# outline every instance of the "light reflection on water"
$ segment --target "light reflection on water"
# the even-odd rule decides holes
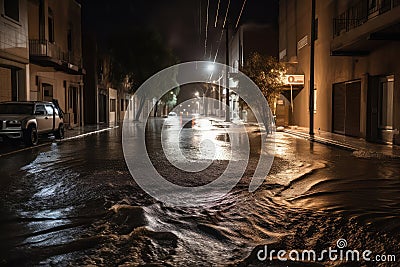
[[[197,207],[186,208],[170,207],[152,200],[135,186],[123,164],[119,134],[114,133],[98,137],[94,136],[76,143],[67,143],[60,147],[52,147],[50,151],[40,152],[32,161],[24,166],[26,188],[19,188],[18,194],[28,194],[27,203],[16,210],[17,216],[32,220],[25,223],[23,234],[31,234],[18,243],[37,247],[67,243],[80,238],[84,230],[74,226],[76,215],[93,215],[94,210],[81,208],[92,203],[102,210],[107,209],[105,198],[110,198],[113,204],[121,201],[144,210],[146,224],[133,234],[117,232],[129,219],[116,223],[110,214],[97,220],[98,231],[94,235],[100,234],[109,237],[109,242],[91,250],[93,260],[103,258],[105,263],[97,262],[98,265],[114,265],[116,259],[121,260],[131,256],[132,265],[146,262],[185,266],[234,264],[245,258],[257,245],[279,244],[278,249],[325,249],[341,235],[354,247],[361,243],[368,244],[371,249],[379,251],[398,247],[400,188],[400,165],[398,161],[390,160],[384,161],[359,159],[347,152],[287,136],[277,132],[276,158],[272,171],[261,188],[254,193],[248,193],[247,186],[251,172],[246,173],[239,185],[223,199],[218,199],[207,208]],[[230,160],[242,156],[226,153],[230,150],[229,137],[225,129],[205,124],[205,128],[197,127],[180,131],[181,147],[188,157],[197,156],[220,161]],[[162,157],[160,139],[162,120],[149,122],[146,134],[148,149],[158,164]],[[160,232],[174,233],[179,239],[176,247],[167,242],[159,243]],[[167,121],[166,139],[170,138],[179,122],[172,123]],[[250,166],[255,166],[259,149],[252,148]],[[204,139],[211,140],[216,152],[210,157],[212,150],[205,150],[211,143],[201,146]],[[57,256],[56,262],[79,260],[67,257],[68,253]],[[212,177],[217,173],[209,170],[195,178],[202,179]],[[250,128],[251,141],[257,143],[257,132]],[[391,231],[390,235],[380,236],[376,229]],[[175,175],[171,167],[162,165],[162,169]],[[155,235],[146,234],[145,228],[156,231]],[[97,193],[98,185],[107,189]],[[140,251],[135,254],[129,252],[137,247]],[[144,200],[154,204],[140,204]],[[95,198],[99,194],[103,194],[104,198]],[[147,248],[148,253],[142,252],[143,247]]]
[[[378,240],[379,233],[374,231],[394,231],[397,237],[400,230],[400,180],[400,162],[392,160],[386,161],[358,159],[349,152],[291,137],[279,132],[275,152],[278,171],[270,173],[263,187],[251,195],[240,187],[205,211],[194,209],[182,209],[175,207],[152,206],[147,212],[151,222],[151,228],[160,231],[171,231],[183,239],[185,244],[181,251],[183,255],[191,255],[199,244],[198,238],[206,240],[199,246],[204,246],[204,257],[214,258],[211,262],[217,262],[230,257],[240,259],[239,253],[246,255],[255,245],[272,243],[294,238],[293,244],[287,243],[282,245],[281,249],[290,249],[294,246],[309,249],[319,245],[318,239],[332,242],[344,235],[352,245],[357,244],[362,240],[370,244],[371,248],[380,251],[387,243],[390,247],[391,241]],[[212,129],[203,134],[221,142],[220,147],[227,146],[226,133]],[[247,244],[237,254],[238,244]],[[199,139],[194,134],[186,142]],[[168,223],[170,217],[180,224]],[[354,230],[351,234],[346,232],[349,228]],[[186,226],[182,231],[182,223]]]
[[[231,145],[224,140],[227,135],[226,129],[224,129],[213,127],[211,123],[208,119],[201,119],[195,120],[195,123],[190,120],[186,120],[181,117],[172,117],[167,119],[164,126],[163,139],[163,148],[167,154],[174,154],[175,146],[171,145],[175,142],[179,142],[179,148],[184,156],[189,159],[196,160],[233,160],[231,150]],[[189,128],[184,128],[183,126],[188,123],[192,126]],[[244,133],[236,133],[240,135]]]

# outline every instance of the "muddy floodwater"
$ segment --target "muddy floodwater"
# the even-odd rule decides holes
[[[248,125],[247,130],[251,144],[250,159],[242,179],[230,193],[206,206],[188,207],[171,206],[156,200],[148,195],[134,182],[125,163],[121,142],[121,128],[86,137],[39,147],[0,157],[0,266],[137,266],[149,264],[160,266],[400,266],[400,159],[371,157],[299,139],[283,133],[275,133],[276,147],[274,160],[270,173],[260,188],[253,193],[249,193],[248,186],[258,162],[260,133],[256,127]],[[146,142],[149,156],[158,172],[174,183],[187,186],[195,186],[209,183],[219,175],[236,155],[228,157],[229,141],[226,128],[213,126],[206,129],[192,129],[186,134],[183,128],[181,148],[186,155],[195,157],[198,152],[195,134],[206,134],[214,138],[218,149],[215,160],[209,168],[198,173],[180,171],[169,163],[162,151],[160,130],[165,120],[155,119],[147,125]],[[269,250],[314,250],[318,253],[330,247],[337,248],[338,240],[347,241],[342,249],[371,250],[371,258],[384,255],[396,257],[394,262],[347,262],[325,258],[311,262],[286,261],[262,259],[265,247]]]

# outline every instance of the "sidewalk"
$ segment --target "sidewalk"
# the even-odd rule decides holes
[[[314,138],[310,137],[308,128],[304,127],[296,127],[292,126],[283,130],[284,133],[312,141],[346,150],[353,152],[356,156],[366,158],[396,158],[400,159],[400,146],[374,143],[368,142],[364,139],[337,134],[329,132],[315,130]],[[226,127],[233,123],[243,123],[242,121],[225,122],[225,118],[221,117],[209,116],[212,124]],[[257,126],[257,123],[245,123],[247,125]]]
[[[395,158],[400,158],[400,146],[372,143],[368,142],[364,139],[360,138],[346,136],[329,132],[315,130],[314,138],[311,138],[309,134],[309,129],[304,127],[291,127],[289,128],[285,128],[283,132],[312,141],[352,151],[357,155],[364,157]]]

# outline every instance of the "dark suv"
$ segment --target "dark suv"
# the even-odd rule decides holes
[[[46,102],[33,101],[29,102],[0,102],[0,139],[6,138],[13,139],[22,139],[26,145],[30,146],[37,145],[39,134],[53,133],[57,139],[62,139],[64,136],[64,131],[63,114],[59,106],[51,102]]]

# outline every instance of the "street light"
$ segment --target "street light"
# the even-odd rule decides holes
[[[214,63],[209,63],[211,64],[207,65],[207,70],[210,72],[214,71],[215,67]]]
[[[202,102],[203,110],[203,115],[205,115],[205,109],[204,104],[205,106],[205,99],[204,101],[205,95],[205,93],[203,89],[202,100],[203,104]],[[198,98],[200,98],[200,94],[197,90],[194,95]],[[199,115],[200,113],[200,108],[199,110]]]

